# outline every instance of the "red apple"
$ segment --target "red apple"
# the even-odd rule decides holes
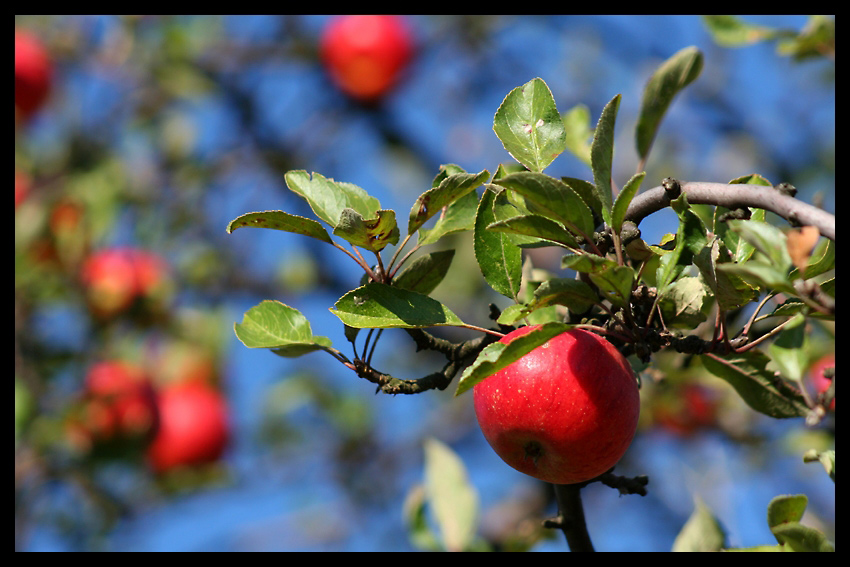
[[[29,32],[16,30],[15,35],[15,101],[16,107],[24,118],[29,118],[42,107],[49,93],[52,75],[52,64],[46,51],[39,40]]]
[[[81,279],[86,289],[88,302],[93,312],[100,317],[111,317],[129,308],[137,299],[148,300],[154,304],[162,304],[168,293],[168,271],[165,262],[157,255],[143,250],[119,247],[101,250],[92,254],[83,264],[81,271]]]
[[[809,374],[810,381],[818,394],[825,392],[830,386],[833,379],[824,377],[824,370],[835,367],[835,354],[829,354],[819,359],[811,368]],[[830,404],[829,409],[835,411],[835,398]]]
[[[81,425],[95,441],[108,441],[118,439],[144,438],[154,434],[158,424],[158,414],[155,395],[149,379],[140,368],[128,362],[114,360],[97,363],[88,371],[85,381],[86,399]]]
[[[148,460],[153,470],[159,474],[180,467],[197,465],[216,461],[223,453],[229,437],[229,422],[226,402],[222,394],[208,384],[200,381],[190,381],[165,386],[159,394],[160,426],[156,437],[148,450]]]
[[[99,251],[92,254],[83,264],[81,272],[81,278],[86,290],[88,302],[93,312],[98,316],[109,317],[127,309],[132,303],[136,296],[136,276],[132,253],[128,249],[120,248],[114,248]]]
[[[15,208],[17,209],[20,204],[26,199],[30,191],[31,185],[30,177],[26,173],[15,170]]]
[[[475,412],[484,436],[499,456],[512,467],[533,477],[555,484],[572,484],[586,481],[606,472],[618,462],[630,444],[637,428],[640,406],[637,383],[630,365],[611,343],[588,331],[573,329],[557,336],[476,385],[473,390]],[[506,344],[538,327],[530,326],[512,331],[499,341]]]
[[[350,15],[333,18],[325,29],[321,42],[321,57],[334,82],[345,92],[355,98],[365,101],[373,101],[387,92],[393,85],[412,56],[413,45],[410,33],[402,17],[387,15]]]
[[[669,431],[680,435],[687,436],[696,432],[700,429],[714,427],[717,421],[717,402],[716,397],[712,391],[698,384],[687,383],[673,386],[671,390],[662,394],[653,407],[654,418],[657,423]]]

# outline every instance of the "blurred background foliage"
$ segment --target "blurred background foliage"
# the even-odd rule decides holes
[[[459,454],[479,495],[481,545],[505,549],[563,549],[563,542],[539,530],[539,519],[555,512],[547,488],[505,466],[486,445],[474,421],[469,397],[452,398],[450,390],[405,397],[373,396],[373,387],[319,352],[296,361],[246,349],[234,338],[231,324],[262,299],[279,299],[308,315],[314,332],[346,345],[339,321],[326,309],[361,279],[353,263],[316,241],[273,231],[224,232],[228,222],[244,212],[277,209],[307,216],[310,209],[283,184],[283,173],[300,168],[359,185],[403,216],[443,164],[454,163],[474,172],[511,160],[492,131],[493,114],[509,90],[535,77],[545,78],[561,111],[584,103],[594,124],[605,101],[622,92],[613,175],[621,185],[637,165],[632,134],[645,80],[660,62],[689,44],[705,52],[704,74],[672,104],[647,167],[647,188],[669,175],[688,180],[724,181],[753,172],[797,186],[800,198],[834,211],[835,107],[834,18],[772,17],[706,21],[696,17],[406,16],[414,54],[397,83],[379,99],[364,103],[345,94],[331,80],[320,56],[320,39],[330,16],[16,16],[16,28],[38,39],[49,59],[49,94],[39,109],[16,108],[15,308],[16,548],[20,550],[404,550],[430,546],[409,513],[423,481],[423,440],[437,438]],[[723,523],[732,546],[772,542],[764,517],[767,501],[778,493],[805,492],[810,497],[808,519],[834,538],[834,484],[798,457],[802,448],[830,446],[835,425],[812,430],[754,415],[724,386],[678,355],[659,356],[643,379],[641,431],[617,471],[650,476],[649,497],[618,499],[612,489],[594,485],[586,490],[588,522],[598,549],[667,550],[700,495]],[[92,404],[86,378],[98,361],[125,360],[143,373],[158,395],[177,382],[200,381],[226,399],[228,436],[224,452],[160,475],[153,472],[145,446],[155,429],[142,431],[142,446],[122,434],[110,452],[74,425]],[[468,234],[442,244],[458,250],[449,275],[434,294],[467,322],[487,326],[488,302],[501,303],[478,274]],[[401,378],[421,377],[442,363],[415,350],[402,332],[386,332],[375,354],[374,366]],[[148,263],[133,260],[130,272],[88,266],[107,250],[133,250],[131,257],[155,257]],[[675,228],[675,215],[659,214],[641,224],[645,241],[656,243]],[[546,173],[590,179],[589,167],[564,153]],[[813,362],[834,351],[834,334],[825,327],[811,346]],[[536,265],[558,272],[558,256],[535,255]],[[446,328],[441,335],[459,341],[469,333]]]

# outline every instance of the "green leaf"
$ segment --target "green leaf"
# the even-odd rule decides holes
[[[514,89],[506,96],[495,115],[493,129],[507,151],[518,161],[532,171],[542,172],[566,147],[566,133],[563,121],[557,110],[553,95],[544,81],[538,77],[523,85]]]
[[[486,169],[477,174],[463,173],[455,173],[444,178],[437,187],[428,190],[418,198],[411,209],[409,217],[408,234],[412,234],[433,216],[439,213],[442,209],[468,194],[489,178],[490,174]]]
[[[833,240],[823,238],[814,250],[802,275],[803,279],[809,279],[827,272],[835,268],[835,245]],[[798,276],[798,271],[795,267],[789,277],[793,282]]]
[[[705,504],[697,495],[695,502],[694,511],[675,539],[672,549],[675,552],[704,552],[719,551],[725,547],[726,535],[720,523],[709,508]]]
[[[283,211],[263,211],[243,214],[229,223],[226,230],[229,234],[240,227],[249,227],[266,228],[301,234],[329,243],[334,243],[324,228],[318,221],[290,214]]]
[[[748,260],[753,254],[755,249],[752,245],[738,237],[737,233],[729,230],[728,223],[724,222],[717,222],[720,216],[729,211],[729,209],[721,206],[716,206],[714,215],[713,228],[714,233],[723,240],[727,248],[733,253],[732,260],[735,262],[742,263]],[[741,176],[730,181],[729,184],[749,184],[767,186],[772,186],[771,182],[762,176],[757,174],[748,174],[750,175]],[[765,222],[765,209],[752,209],[750,220],[756,222]]]
[[[427,551],[443,551],[444,547],[437,537],[430,525],[426,507],[426,497],[425,488],[421,483],[412,487],[405,498],[402,509],[402,517],[407,527],[409,540],[414,547]]]
[[[590,147],[590,159],[593,171],[593,182],[596,188],[596,194],[602,204],[602,219],[611,227],[611,209],[612,205],[611,188],[611,170],[614,160],[614,126],[617,121],[617,112],[620,107],[620,95],[616,95],[603,109],[593,135],[593,142]]]
[[[639,157],[642,161],[646,160],[664,115],[673,99],[678,93],[698,77],[703,67],[703,55],[698,48],[691,46],[679,51],[664,62],[653,74],[648,81],[644,91],[636,132],[636,144]]]
[[[603,218],[602,213],[603,207],[598,195],[594,184],[588,181],[576,178],[566,177],[561,177],[561,181],[568,185],[572,190],[576,192],[579,196],[588,206],[592,210],[594,218],[594,228],[602,222]]]
[[[733,15],[702,15],[703,22],[717,44],[726,47],[738,47],[750,45],[758,42],[774,38],[778,32],[772,28],[748,23]]]
[[[313,173],[311,177],[306,171],[300,170],[286,172],[284,177],[288,188],[306,200],[315,214],[322,220],[331,226],[336,228],[343,210],[349,207],[366,219],[374,218],[376,212],[381,208],[378,199],[370,196],[366,191],[354,184],[345,182],[339,182],[326,178],[318,173]]]
[[[579,272],[592,274],[593,273],[599,273],[612,268],[617,267],[617,263],[613,260],[590,253],[583,253],[581,254],[567,255],[562,258],[561,267],[571,269]]]
[[[589,285],[582,281],[568,278],[549,278],[538,285],[527,304],[512,304],[503,310],[497,322],[504,325],[514,325],[520,320],[528,317],[531,324],[540,324],[563,318],[556,312],[549,313],[549,308],[559,304],[565,306],[575,313],[583,313],[600,300],[597,294]]]
[[[557,222],[538,215],[523,215],[499,221],[487,226],[488,230],[533,237],[562,245],[569,248],[576,248],[580,247],[573,235]]]
[[[804,494],[777,496],[769,502],[767,517],[769,527],[779,543],[793,551],[800,552],[829,552],[834,551],[834,547],[819,530],[799,524],[807,507],[808,499]]]
[[[333,233],[353,244],[374,252],[379,252],[388,244],[396,244],[399,239],[399,230],[396,223],[395,212],[391,210],[377,210],[374,218],[364,219],[362,215],[353,209],[346,208],[341,211],[338,224],[334,229]]]
[[[820,58],[825,57],[834,59],[835,45],[835,18],[825,15],[810,15],[808,21],[804,27],[798,34],[778,32],[777,35],[791,36],[780,40],[777,46],[777,54],[791,56],[797,61],[814,57]]]
[[[768,506],[767,517],[769,527],[773,528],[785,523],[794,522],[798,522],[802,519],[808,503],[808,499],[804,494],[798,495],[790,495],[778,496],[772,499]]]
[[[429,438],[424,441],[425,457],[425,489],[427,501],[439,530],[445,549],[449,551],[463,551],[469,548],[475,536],[478,514],[478,495],[474,486],[470,483],[466,469],[459,456],[446,445],[435,439]]]
[[[612,213],[612,226],[616,234],[620,233],[625,216],[629,205],[638,191],[646,173],[642,172],[634,175],[625,185],[618,195],[614,203]]]
[[[604,298],[609,300],[614,305],[620,307],[626,306],[629,302],[635,274],[634,270],[630,267],[626,266],[616,266],[602,271],[589,274],[591,281],[598,287]]]
[[[616,119],[621,98],[619,93],[604,107],[596,128],[591,148],[591,159],[596,193],[602,205],[602,215],[605,222],[611,227],[612,223],[611,211],[612,207],[612,169],[614,145],[614,132]]]
[[[476,216],[473,238],[474,253],[482,274],[487,282],[494,290],[514,300],[519,292],[521,282],[521,249],[505,234],[487,230],[488,226],[496,220],[493,209],[496,196],[493,191],[487,190],[480,200]]]
[[[765,369],[769,359],[764,353],[754,350],[722,357],[715,355],[702,355],[701,358],[704,365],[710,372],[730,383],[746,403],[753,409],[771,417],[780,418],[804,417],[809,411],[801,394],[788,385],[776,379],[772,371]]]
[[[801,314],[797,314],[785,325],[777,338],[768,348],[768,353],[782,376],[787,379],[800,383],[808,369],[809,358],[805,327],[806,317]]]
[[[445,164],[441,165],[437,174],[432,182],[432,188],[438,187],[445,179],[452,175],[466,172],[463,168],[456,164]]]
[[[583,281],[569,278],[553,278],[542,282],[534,292],[533,299],[528,306],[535,309],[552,305],[563,305],[576,313],[582,313],[600,300],[590,286]]]
[[[520,172],[505,176],[498,181],[498,186],[506,188],[522,195],[530,212],[541,215],[559,222],[568,230],[574,234],[588,239],[592,238],[595,225],[592,212],[588,206],[571,187],[559,180],[541,173],[529,172]]]
[[[419,237],[418,244],[422,246],[436,242],[445,235],[457,232],[470,231],[474,229],[475,218],[479,199],[477,194],[473,191],[460,198],[449,205],[436,221],[432,229],[428,230],[423,228],[419,228]]]
[[[418,328],[436,326],[459,326],[465,324],[451,310],[441,303],[425,295],[393,286],[373,282],[357,288],[347,293],[329,310],[347,325],[357,328]]]
[[[299,311],[278,301],[265,300],[245,313],[242,323],[234,323],[234,330],[238,339],[248,348],[272,348],[276,354],[288,357],[300,356],[316,350],[321,350],[331,346],[331,340],[326,337],[313,335],[309,322]]]
[[[728,274],[740,277],[740,279],[749,284],[754,288],[762,288],[766,290],[772,290],[787,293],[795,296],[797,293],[790,280],[787,272],[778,269],[772,264],[756,260],[751,260],[742,264],[725,263],[716,265],[717,269]]]
[[[778,526],[772,529],[773,534],[782,546],[796,552],[834,552],[834,546],[829,542],[824,534],[817,529],[802,525],[798,523],[791,523]]]
[[[731,220],[727,222],[729,229],[738,234],[740,238],[748,242],[769,259],[771,265],[775,267],[778,271],[787,273],[793,264],[787,249],[787,239],[785,234],[778,228],[767,223],[749,220]]]
[[[658,305],[662,312],[665,324],[669,327],[693,329],[698,325],[706,320],[706,315],[702,311],[708,296],[705,284],[697,277],[682,277],[668,286],[659,300]]]
[[[835,480],[835,450],[830,450],[819,452],[815,449],[809,449],[803,456],[803,461],[807,463],[819,461],[822,465],[834,484]]]
[[[417,292],[426,295],[430,294],[444,278],[450,266],[455,253],[453,249],[430,253],[419,257],[410,264],[397,276],[393,280],[393,285],[399,288]]]
[[[661,292],[677,278],[692,263],[693,259],[707,244],[706,229],[700,218],[689,209],[685,192],[679,198],[672,201],[671,205],[679,217],[679,227],[676,236],[676,243],[673,251],[662,257],[656,272],[656,277],[658,288]]]
[[[554,337],[572,328],[572,325],[556,322],[542,324],[539,328],[515,338],[508,344],[498,342],[489,345],[483,349],[473,364],[465,369],[458,384],[455,396],[461,395],[489,376],[509,365]]]
[[[566,148],[588,166],[591,167],[591,146],[590,142],[593,132],[590,126],[590,113],[589,109],[586,105],[580,104],[563,113],[563,121],[566,134],[566,138],[565,142]]]
[[[734,273],[718,269],[718,265],[730,263],[729,252],[722,241],[718,238],[714,238],[711,243],[702,249],[694,258],[694,262],[699,269],[705,282],[714,294],[720,308],[726,311],[743,306],[757,299],[758,291]]]

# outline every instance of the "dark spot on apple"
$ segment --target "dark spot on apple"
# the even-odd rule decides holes
[[[524,445],[525,454],[526,458],[531,458],[536,465],[538,458],[544,455],[545,451],[540,443],[536,441],[530,441]]]

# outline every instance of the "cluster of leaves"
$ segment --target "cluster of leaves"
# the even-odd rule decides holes
[[[728,549],[724,530],[710,510],[701,500],[697,499],[694,512],[677,537],[673,546],[673,551],[748,551],[752,552],[777,551],[817,552],[834,551],[834,547],[819,530],[804,525],[800,522],[808,504],[808,499],[804,494],[778,496],[772,499],[768,506],[767,513],[768,526],[779,544],[775,545],[762,545],[750,548]]]
[[[739,47],[765,41],[777,41],[777,54],[790,56],[797,60],[815,57],[825,56],[834,60],[835,48],[835,19],[822,15],[811,15],[805,27],[799,31],[772,28],[768,26],[750,24],[733,15],[707,15],[702,18],[717,44],[729,47]]]
[[[307,201],[319,221],[276,210],[244,214],[231,222],[227,232],[243,227],[270,228],[310,236],[342,250],[366,272],[361,286],[343,295],[330,310],[346,325],[346,336],[355,346],[353,363],[324,337],[313,335],[309,322],[296,308],[267,300],[247,312],[234,331],[247,347],[268,348],[281,356],[297,356],[317,350],[325,350],[363,377],[374,380],[388,393],[423,391],[387,386],[393,379],[370,368],[369,357],[358,357],[355,342],[359,329],[402,328],[412,332],[418,347],[439,350],[466,367],[456,389],[458,395],[562,331],[579,325],[605,334],[625,351],[648,361],[651,353],[665,347],[702,355],[708,370],[731,383],[750,407],[773,417],[811,416],[815,403],[806,399],[804,390],[776,377],[771,361],[784,379],[799,383],[808,365],[803,324],[809,316],[834,320],[834,277],[815,283],[835,267],[834,241],[819,240],[818,230],[808,226],[785,232],[765,222],[765,211],[692,205],[676,180],[664,180],[668,198],[679,219],[678,230],[656,245],[646,243],[629,217],[629,207],[646,175],[640,170],[618,192],[612,177],[613,140],[620,94],[607,103],[593,131],[581,105],[561,115],[546,83],[539,77],[510,91],[495,114],[493,130],[517,163],[471,174],[455,164],[443,166],[430,187],[412,204],[403,240],[394,211],[385,209],[361,187],[301,171],[291,171],[284,176],[289,189]],[[485,329],[463,322],[448,306],[428,296],[446,275],[454,250],[425,253],[406,265],[415,251],[457,231],[472,231],[475,255],[483,277],[494,290],[516,302],[496,316],[499,329]],[[674,96],[698,77],[704,60],[699,50],[690,46],[673,55],[651,76],[645,89],[635,135],[640,168],[645,164],[664,115]],[[542,324],[541,328],[507,345],[479,340],[473,352],[458,353],[420,329],[451,324],[498,336],[519,322]],[[740,335],[733,339],[725,326],[726,313],[781,292],[788,299],[760,320],[773,316],[781,321],[772,331],[754,341],[749,334],[764,301]],[[578,278],[544,276],[523,262],[523,249],[545,246],[563,248],[562,267],[577,272]],[[593,180],[551,177],[542,171],[567,149],[591,166]],[[715,307],[718,314],[712,341],[680,336],[678,329],[695,329]],[[731,180],[735,184],[772,185],[758,174]],[[770,337],[777,337],[766,353],[751,347]],[[397,245],[388,264],[381,255],[388,244]],[[336,242],[320,221],[331,227],[333,235],[349,243],[351,250]],[[360,252],[372,253],[378,261],[373,267]],[[433,387],[446,387],[457,367],[448,376]],[[368,353],[371,331],[361,352]],[[428,229],[424,225],[435,216],[438,220]],[[412,242],[414,247],[402,257],[401,252]]]

